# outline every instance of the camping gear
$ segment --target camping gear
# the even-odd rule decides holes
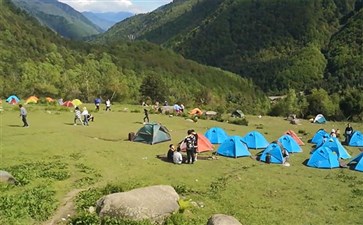
[[[324,129],[319,129],[315,134],[311,140],[310,142],[319,146],[324,140],[325,139],[330,137],[330,134],[325,131]]]
[[[363,147],[363,136],[361,132],[359,131],[354,131],[351,137],[350,138],[348,145],[350,146],[359,147]]]
[[[33,103],[37,103],[39,99],[35,96],[29,96],[31,97],[27,98],[25,104]]]
[[[262,153],[262,154],[260,157],[260,161],[267,162],[265,163],[270,163],[283,164],[284,162],[284,158],[282,154],[282,150],[280,145],[276,143],[272,143],[267,146],[267,147]]]
[[[199,108],[195,108],[193,109],[188,113],[191,115],[196,115],[200,116],[204,114],[203,113]]]
[[[210,141],[202,134],[200,133],[197,134],[198,138],[198,153],[209,151],[212,151],[214,148]],[[182,151],[186,151],[186,145],[184,141],[185,140],[183,140],[180,145],[180,147]]]
[[[232,112],[231,115],[233,117],[237,118],[241,118],[245,117],[244,113],[240,110],[236,110]]]
[[[228,137],[227,133],[221,128],[219,127],[212,127],[206,131],[205,136],[212,144],[220,144],[224,142]]]
[[[10,103],[8,104],[13,104],[13,105],[18,103],[20,100],[17,96],[13,95],[9,96],[6,100],[6,102]]]
[[[321,144],[321,146],[323,146],[327,147],[333,151],[338,155],[338,158],[347,159],[351,158],[351,157],[347,151],[336,137],[331,137],[326,140],[326,141]],[[318,149],[320,147],[319,145]]]
[[[339,164],[338,155],[326,146],[322,146],[317,149],[311,154],[310,158],[307,163],[307,166],[311,167],[322,168],[338,168],[339,166]]]
[[[74,99],[73,101],[72,99],[72,103],[74,106],[78,106],[82,104],[84,104],[78,99]]]
[[[130,132],[128,135],[128,139],[129,141],[133,141],[135,136],[135,133],[134,132]]]
[[[135,142],[140,142],[148,144],[156,144],[161,142],[170,141],[171,137],[167,128],[164,126],[158,123],[148,123],[143,126],[143,127],[139,129],[135,136],[133,140]]]
[[[239,157],[247,156],[251,156],[251,153],[249,152],[247,147],[245,143],[243,143],[242,138],[238,136],[230,136],[232,137],[228,137],[219,147],[217,151],[218,156],[219,155],[236,158]]]
[[[299,145],[304,145],[304,143],[297,135],[293,130],[289,130],[284,133],[287,134],[291,136]]]
[[[327,122],[327,121],[323,115],[321,114],[319,114],[314,118],[313,123],[323,124]]]
[[[348,166],[352,166],[351,168],[358,171],[363,172],[363,152],[362,152],[359,154],[351,160],[348,164]]]
[[[257,149],[266,148],[269,144],[269,143],[261,133],[257,131],[252,131],[248,133],[242,138],[242,139],[250,149]]]
[[[285,134],[286,135],[281,136],[278,140],[284,148],[285,149],[290,153],[293,153],[302,152],[302,150],[301,148],[295,140],[289,135]]]
[[[70,101],[65,101],[67,102],[63,102],[62,106],[69,107],[74,107],[73,103]]]
[[[50,97],[46,97],[45,100],[50,103],[56,101],[54,99]]]

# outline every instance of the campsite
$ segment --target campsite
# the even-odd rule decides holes
[[[182,199],[183,210],[176,214],[167,224],[204,224],[211,215],[217,213],[232,215],[243,224],[361,224],[363,212],[362,206],[363,200],[363,173],[346,168],[320,169],[305,166],[314,144],[308,142],[321,127],[329,132],[332,128],[344,129],[346,122],[338,122],[328,121],[323,124],[312,123],[307,120],[302,120],[300,125],[294,125],[280,117],[246,115],[250,125],[245,126],[200,119],[196,122],[191,122],[180,116],[170,116],[159,114],[150,114],[150,120],[164,125],[170,132],[171,140],[152,145],[128,141],[128,134],[139,130],[143,125],[142,106],[113,104],[112,111],[103,111],[93,112],[94,105],[86,105],[97,118],[87,127],[73,125],[73,107],[59,107],[30,104],[26,105],[29,115],[30,128],[22,128],[17,105],[2,104],[0,129],[1,133],[0,170],[10,171],[21,184],[16,186],[0,184],[0,222],[10,224],[44,224],[51,219],[70,193],[75,193],[75,203],[79,217],[67,217],[67,213],[74,215],[72,210],[66,211],[63,223],[79,221],[96,221],[95,215],[87,212],[102,194],[95,190],[115,189],[124,191],[139,187],[164,184],[173,186]],[[164,161],[157,156],[165,154],[170,143],[176,144],[185,138],[187,129],[194,129],[203,135],[211,127],[221,127],[230,136],[243,136],[252,131],[257,131],[265,136],[270,143],[284,135],[287,130],[294,130],[305,144],[301,146],[302,152],[290,154],[289,168],[275,163],[268,164],[253,159],[263,149],[249,149],[252,157],[225,157],[221,155],[212,158],[212,151],[198,154],[198,161],[193,165],[184,164],[176,165]],[[358,147],[344,146],[353,158],[361,152]],[[351,123],[355,130],[363,130],[362,123]],[[214,153],[220,144],[215,144]],[[87,222],[78,224],[98,224]],[[131,224],[149,224],[140,222]]]

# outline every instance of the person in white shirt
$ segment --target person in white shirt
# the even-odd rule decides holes
[[[106,103],[105,101],[106,107],[105,111],[111,111],[111,103],[109,99],[107,99]]]
[[[81,121],[80,122],[83,126],[83,123],[81,119],[81,111],[80,111],[78,106],[76,106],[75,109],[74,113],[75,113],[74,121],[74,125],[77,125],[77,121]]]
[[[174,164],[182,164],[183,158],[182,159],[182,154],[180,152],[180,147],[179,149],[178,147],[176,152],[174,152],[173,156],[173,160]]]
[[[88,115],[89,115],[88,111],[86,107],[84,107],[82,112],[83,120],[83,125],[87,125],[88,126],[89,125],[88,120]]]

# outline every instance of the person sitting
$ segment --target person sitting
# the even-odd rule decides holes
[[[175,150],[175,148],[173,144],[170,144],[169,147],[169,149],[167,153],[167,158],[169,162],[173,162],[173,157]]]
[[[336,129],[335,134],[337,138],[340,138],[341,133],[340,135],[340,129]]]
[[[332,129],[331,133],[330,134],[331,137],[336,137],[336,133],[335,129]]]
[[[181,149],[179,148],[178,147],[176,152],[174,152],[173,156],[173,160],[174,164],[182,164],[183,158],[182,159],[182,154],[180,153]]]

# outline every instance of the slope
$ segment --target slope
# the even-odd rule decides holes
[[[361,0],[310,0],[306,1],[276,0],[272,1],[268,0],[257,1],[243,0],[185,0],[183,1],[175,1],[151,13],[133,17],[116,25],[97,40],[101,42],[112,42],[121,38],[144,39],[172,48],[187,58],[206,64],[222,68],[250,78],[265,91],[274,94],[283,93],[290,88],[303,91],[323,85],[327,64],[325,49],[333,35],[348,23],[354,21],[347,19],[359,12],[354,10]],[[335,76],[335,71],[329,71]]]
[[[48,27],[61,35],[61,36],[72,39],[81,39],[85,37],[95,35],[101,33],[103,30],[99,27],[91,22],[83,15],[66,4],[59,2],[56,0],[12,0],[14,3],[16,5],[38,19],[40,23]]]
[[[147,42],[139,42],[131,43],[123,42],[108,46],[92,45],[86,43],[66,41],[44,27],[39,26],[35,19],[16,9],[9,1],[0,0],[0,27],[4,30],[0,34],[0,78],[1,88],[0,97],[3,98],[14,93],[23,98],[34,94],[40,96],[48,96],[66,99],[79,98],[84,101],[92,101],[96,97],[113,97],[112,101],[118,101],[136,103],[148,97],[155,101],[167,100],[172,103],[180,101],[187,105],[200,105],[207,104],[224,107],[236,107],[233,105],[241,103],[246,112],[263,112],[268,106],[265,96],[249,80],[243,79],[234,74],[210,67],[204,66],[186,59],[171,51]],[[161,89],[156,90],[163,99],[158,99],[141,90],[141,85],[149,78],[155,78]]]

